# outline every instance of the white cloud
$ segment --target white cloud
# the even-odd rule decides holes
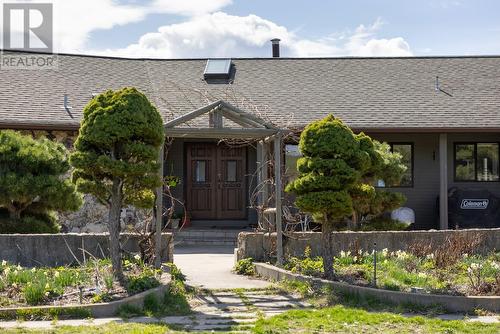
[[[28,2],[53,3],[54,27],[54,48],[59,52],[85,52],[90,33],[97,30],[106,30],[119,26],[142,21],[146,18],[148,14],[159,13],[193,16],[212,12],[230,4],[232,0],[155,0],[147,4],[140,4],[132,3],[126,4],[113,0],[35,0],[31,1],[21,0],[12,0],[22,3]]]
[[[222,12],[217,12],[190,18],[184,22],[160,27],[158,31],[143,35],[138,42],[121,49],[111,49],[103,51],[96,50],[92,52],[119,56],[164,58],[221,57],[269,56],[270,52],[269,40],[273,38],[280,38],[282,42],[282,56],[308,57],[327,56],[411,56],[412,53],[408,44],[401,36],[388,39],[375,37],[377,32],[384,23],[378,18],[373,24],[366,27],[362,24],[352,32],[345,32],[316,40],[301,38],[285,27],[255,15],[241,16],[230,15]]]
[[[276,37],[282,39],[282,55],[302,57],[327,56],[408,56],[412,54],[409,45],[402,37],[378,38],[377,35],[383,23],[379,18],[369,26],[360,25],[353,31],[345,31],[318,39],[301,38],[297,33],[271,21],[255,15],[241,16],[230,15],[218,10],[232,3],[232,0],[153,0],[145,4],[133,1],[125,3],[114,0],[53,0],[54,16],[54,33],[55,51],[62,52],[99,54],[134,57],[175,58],[206,57],[240,57],[269,56],[271,51],[269,40]],[[144,34],[137,42],[121,49],[93,50],[88,49],[90,33],[100,30],[106,30],[136,22],[146,21],[148,14],[159,13],[184,16],[184,22],[159,27],[157,31]],[[34,0],[31,2],[47,2],[47,0]]]

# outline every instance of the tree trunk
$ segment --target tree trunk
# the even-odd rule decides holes
[[[116,279],[123,285],[125,282],[122,267],[122,263],[120,241],[120,220],[123,196],[122,181],[114,177],[113,182],[109,213],[109,220],[108,224],[110,240],[110,251],[113,273]]]
[[[324,273],[326,279],[334,279],[333,258],[333,224],[326,220],[322,223],[322,235],[321,246],[323,262]]]
[[[17,209],[10,210],[9,208],[9,217],[14,220],[19,220],[21,217],[21,210],[15,210]]]

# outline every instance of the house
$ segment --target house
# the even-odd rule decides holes
[[[376,139],[390,143],[394,151],[401,152],[409,169],[401,184],[393,188],[407,195],[407,206],[415,211],[417,229],[448,228],[448,189],[455,187],[487,190],[500,197],[499,168],[500,132],[500,56],[353,58],[234,58],[229,60],[185,59],[135,59],[59,54],[57,70],[0,70],[0,127],[32,131],[45,131],[50,136],[72,138],[78,129],[83,107],[97,93],[126,86],[134,86],[143,91],[158,108],[165,122],[167,136],[174,138],[164,165],[164,173],[181,176],[183,181],[174,194],[184,200],[195,225],[204,223],[246,225],[257,220],[256,212],[248,207],[258,183],[255,178],[259,163],[272,148],[264,139],[289,129],[297,133],[307,124],[331,113],[340,118],[356,131],[363,131]],[[283,136],[284,163],[290,173],[297,151],[293,136]],[[219,146],[220,138],[232,139]]]

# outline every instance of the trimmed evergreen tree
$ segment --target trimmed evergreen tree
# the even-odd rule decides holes
[[[10,130],[0,130],[0,206],[8,211],[11,219],[19,220],[24,213],[47,213],[51,211],[75,211],[81,206],[82,202],[81,196],[77,193],[75,187],[69,179],[63,178],[70,168],[67,157],[68,153],[63,145],[44,138],[38,139]]]
[[[363,133],[357,135],[339,119],[335,119],[332,114],[322,120],[311,123],[305,128],[300,137],[299,148],[303,155],[297,162],[299,176],[287,186],[286,191],[296,193],[296,205],[303,211],[312,214],[315,221],[322,224],[322,254],[325,276],[330,279],[334,277],[333,264],[333,252],[332,232],[345,224],[345,220],[355,216],[357,210],[365,213],[382,207],[382,197],[378,196],[378,192],[372,185],[375,178],[386,172],[388,162],[378,149],[379,144]]]
[[[115,91],[109,90],[93,98],[84,109],[78,137],[75,143],[75,152],[70,156],[70,161],[74,168],[72,179],[81,192],[92,194],[109,207],[110,252],[114,275],[120,282],[124,282],[122,267],[121,251],[119,242],[121,209],[125,205],[132,205],[139,208],[151,208],[154,204],[154,189],[161,185],[162,180],[158,173],[159,166],[159,152],[164,140],[164,133],[161,116],[145,95],[134,88],[125,88]]]

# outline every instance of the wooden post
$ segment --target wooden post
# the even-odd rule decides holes
[[[155,267],[159,269],[161,267],[162,233],[163,206],[163,197],[164,159],[164,143],[160,150],[159,159],[160,167],[158,172],[160,177],[162,181],[162,185],[156,189],[156,200],[155,204],[156,210],[156,215],[155,219],[156,225],[155,238],[156,236],[155,259]]]
[[[448,148],[447,134],[442,132],[439,136],[439,162],[440,178],[439,213],[439,226],[441,230],[448,229],[448,152],[447,148]]]
[[[276,215],[275,220],[276,226],[277,244],[276,242],[277,252],[277,265],[282,267],[283,261],[282,228],[282,191],[281,168],[281,133],[278,132],[275,136],[274,141],[274,156],[275,186],[275,197]]]

